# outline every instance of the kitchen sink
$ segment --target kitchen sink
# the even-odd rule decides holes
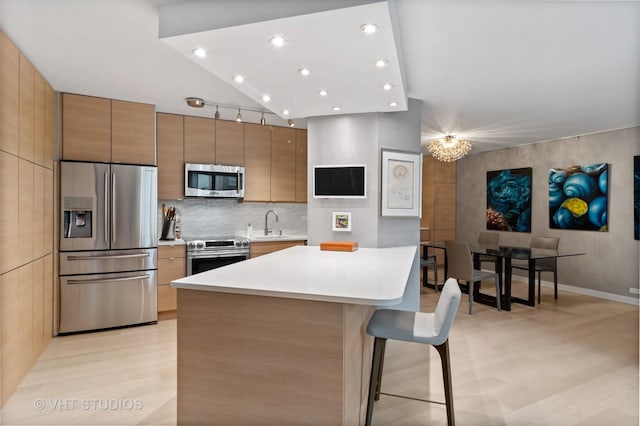
[[[299,235],[281,234],[283,235],[275,234],[271,234],[267,235],[252,235],[249,240],[256,241],[260,241],[281,240],[306,240],[308,236],[304,235]]]

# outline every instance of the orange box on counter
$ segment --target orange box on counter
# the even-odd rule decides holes
[[[352,252],[358,249],[358,241],[329,241],[325,242],[320,242],[320,250],[335,251],[343,251]]]

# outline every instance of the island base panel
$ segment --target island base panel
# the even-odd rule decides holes
[[[366,409],[372,340],[364,330],[373,308],[368,306],[184,289],[178,289],[178,424],[360,424]]]

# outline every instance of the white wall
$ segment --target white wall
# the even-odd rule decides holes
[[[380,201],[381,149],[393,149],[420,153],[420,134],[421,102],[409,99],[409,111],[394,113],[376,113],[312,118],[308,119],[308,163],[309,167],[308,220],[309,245],[318,245],[323,241],[358,241],[360,247],[387,247],[413,245],[417,246],[419,242],[419,218],[380,218]],[[312,195],[312,177],[313,165],[339,165],[342,164],[365,164],[367,168],[367,199],[314,199]],[[419,260],[416,256],[403,302],[398,308],[419,310]],[[352,232],[333,232],[331,225],[332,211],[348,211],[352,213]]]
[[[583,252],[587,255],[559,260],[559,283],[582,289],[637,299],[637,295],[630,293],[629,288],[638,288],[639,242],[634,240],[633,231],[633,156],[640,155],[640,127],[632,128],[545,142],[513,148],[471,155],[459,161],[457,167],[457,238],[463,240],[476,241],[478,232],[485,229],[486,187],[486,171],[526,167],[533,167],[532,186],[532,233],[501,232],[501,242],[528,247],[531,235],[555,236],[560,238],[560,249]],[[548,176],[550,168],[609,162],[609,185],[608,232],[549,229],[548,210]],[[543,273],[543,279],[551,280],[552,276],[546,277]]]

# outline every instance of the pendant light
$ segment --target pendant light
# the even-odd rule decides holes
[[[218,109],[218,105],[216,105],[216,110],[214,115],[214,119],[218,120],[219,118],[220,120],[220,114]]]
[[[240,109],[238,109],[238,112],[236,116],[236,121],[240,123],[241,121],[242,123],[242,118]]]
[[[261,116],[260,123],[262,126],[266,125],[266,120],[264,116],[264,111]]]

